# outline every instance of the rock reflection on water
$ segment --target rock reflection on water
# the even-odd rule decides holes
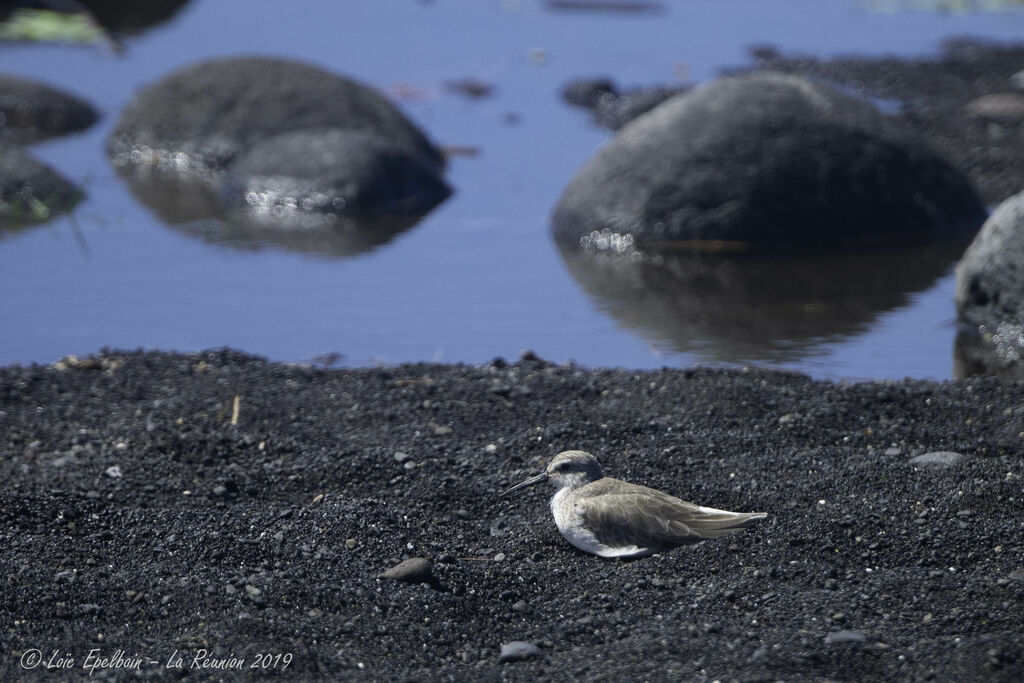
[[[355,217],[281,209],[267,212],[226,211],[211,183],[195,178],[151,170],[138,171],[130,170],[120,174],[138,200],[151,209],[162,222],[174,230],[215,243],[244,250],[274,247],[296,252],[334,258],[348,257],[367,252],[390,241],[399,234],[415,226],[424,216],[401,216]]]
[[[775,254],[693,254],[668,256],[641,254],[631,249],[588,249],[559,245],[569,271],[591,297],[623,326],[635,330],[657,346],[667,345],[674,352],[697,354],[712,362],[784,362],[814,356],[823,344],[864,332],[881,314],[907,304],[911,295],[928,289],[948,271],[967,245],[961,242],[843,253],[787,255]],[[600,244],[620,243],[607,237]]]

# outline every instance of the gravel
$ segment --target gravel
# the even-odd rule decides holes
[[[1018,681],[1024,679],[1024,533],[1022,507],[1024,385],[984,379],[846,384],[813,381],[801,375],[757,370],[590,370],[533,360],[476,367],[429,365],[334,370],[279,364],[226,350],[196,354],[109,352],[93,361],[0,369],[0,537],[2,570],[0,680],[20,680],[37,654],[82,672],[91,649],[106,662],[94,676],[204,680],[250,677],[250,665],[279,680],[675,679],[688,680],[953,680]],[[508,501],[496,495],[569,447],[596,453],[608,473],[714,507],[768,511],[769,519],[746,533],[630,562],[609,561],[576,551],[556,531],[541,487]],[[435,583],[386,580],[383,573],[410,558],[423,558]],[[957,468],[908,467],[909,456],[944,451],[965,455]],[[511,642],[525,641],[544,654],[501,663]],[[407,471],[394,453],[415,453],[416,467]],[[529,388],[496,395],[493,385]]]

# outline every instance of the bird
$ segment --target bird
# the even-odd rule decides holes
[[[600,463],[594,455],[580,450],[569,450],[557,454],[542,473],[524,481],[501,493],[501,497],[535,484],[550,480],[557,489],[549,502],[556,526],[564,538],[574,546],[586,552],[607,558],[637,558],[739,531],[768,516],[763,512],[742,513],[711,508],[688,502],[654,489],[604,476]]]

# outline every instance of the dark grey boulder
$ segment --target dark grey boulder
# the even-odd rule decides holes
[[[973,233],[984,219],[985,209],[967,180],[896,121],[881,115],[873,105],[797,76],[762,72],[721,79],[674,97],[631,122],[578,173],[561,198],[553,217],[554,236],[562,243],[577,244],[593,232],[605,230],[632,236],[636,248],[659,251],[748,250],[783,248],[823,248],[852,245],[921,242]]]
[[[0,143],[0,229],[24,224],[45,222],[56,214],[71,209],[81,198],[81,191],[48,166],[31,157],[20,147],[6,143]]]
[[[99,116],[95,109],[85,100],[64,91],[39,83],[0,73],[0,139],[22,144],[26,144],[87,129],[98,120]]]
[[[393,104],[367,86],[316,67],[281,59],[243,57],[203,62],[178,71],[141,91],[122,115],[108,142],[109,156],[134,193],[170,224],[187,224],[215,217],[217,228],[203,227],[205,237],[245,247],[273,243],[294,249],[334,255],[355,254],[391,239],[449,196],[442,153]]]
[[[966,376],[983,374],[1018,379],[1024,378],[1024,367],[1020,362],[1024,354],[1024,191],[1001,203],[989,218],[961,258],[956,270],[955,302],[961,324],[956,343],[957,376]]]
[[[418,155],[386,138],[365,131],[342,129],[305,129],[281,134],[256,144],[230,165],[224,190],[230,203],[276,221],[286,214],[364,215],[369,214],[414,215],[428,211],[449,196],[450,190],[435,168]]]
[[[255,143],[286,132],[307,128],[342,128],[375,133],[421,157],[424,162],[440,169],[444,166],[443,156],[393,104],[363,84],[313,66],[281,59],[258,57],[240,57],[207,61],[183,68],[140,91],[122,114],[108,142],[108,151],[116,166],[156,166],[172,171],[221,170]]]
[[[986,222],[966,251],[957,266],[955,299],[958,312],[962,319],[974,324],[994,327],[1001,323],[1024,323],[1024,191],[1001,203]]]

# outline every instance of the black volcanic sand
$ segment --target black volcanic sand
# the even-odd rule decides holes
[[[253,665],[258,654],[291,655],[289,668],[261,672],[265,678],[337,680],[617,679],[748,680],[1022,680],[1024,676],[1024,386],[985,379],[834,384],[778,372],[725,370],[603,371],[525,362],[480,367],[413,365],[382,369],[332,370],[273,363],[229,350],[192,355],[118,352],[59,367],[0,368],[0,512],[3,572],[1,680],[20,679],[35,650],[74,657],[77,674],[92,648],[101,656],[143,657],[142,677],[178,677],[166,665],[177,650],[189,680],[241,677],[213,669],[187,671],[199,651]],[[631,562],[608,561],[576,551],[557,534],[542,489],[499,500],[496,493],[531,474],[549,457],[568,447],[599,453],[608,473],[720,508],[768,511],[769,520],[742,534]],[[408,556],[431,560],[434,585],[389,581],[379,575]],[[914,469],[909,458],[939,449],[960,453],[963,463],[944,469]],[[537,645],[541,657],[499,664],[500,645],[519,639]],[[132,671],[98,668],[93,678],[128,678]],[[38,679],[63,680],[67,672],[49,672]]]

